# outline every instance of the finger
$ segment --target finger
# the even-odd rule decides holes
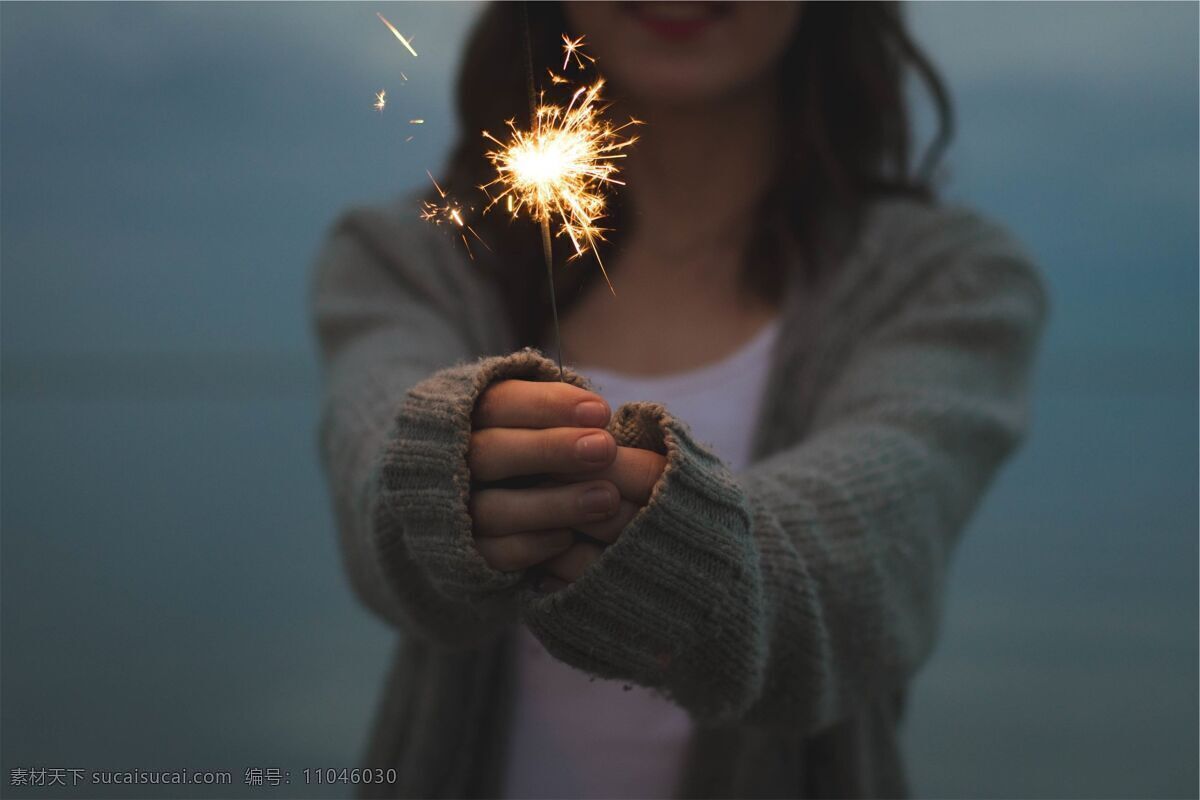
[[[534,531],[565,527],[575,527],[607,520],[618,511],[621,501],[616,486],[606,481],[592,481],[545,488],[517,489],[485,488],[472,492],[469,508],[476,536],[497,536],[526,531]]]
[[[568,583],[575,581],[584,571],[587,567],[597,559],[604,550],[594,543],[580,541],[573,544],[563,552],[545,561],[543,566],[549,574]]]
[[[641,508],[638,504],[622,499],[619,504],[617,513],[604,520],[582,524],[574,525],[572,527],[596,539],[610,544],[616,540],[624,529]]]
[[[526,428],[585,427],[602,428],[607,425],[611,414],[609,407],[601,396],[565,382],[537,381],[511,379],[497,382],[488,387],[476,400],[472,420],[474,429],[497,427]]]
[[[587,470],[594,471],[611,463],[617,452],[615,441],[606,430],[588,428],[561,427],[542,429],[516,428],[487,428],[471,433],[466,461],[473,481],[495,481],[515,476],[557,472],[572,474]]]
[[[568,529],[526,532],[494,537],[478,537],[474,540],[476,548],[487,563],[494,569],[506,572],[524,569],[563,552],[573,544],[575,539],[574,534]]]
[[[638,448],[618,447],[615,457],[612,462],[602,469],[569,473],[553,473],[550,478],[566,482],[601,479],[609,481],[616,485],[622,497],[641,506],[647,503],[666,465],[666,458],[655,452]]]

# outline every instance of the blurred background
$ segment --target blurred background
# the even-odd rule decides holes
[[[0,9],[0,257],[2,261],[2,794],[13,768],[232,770],[235,796],[349,796],[349,788],[303,787],[301,769],[356,766],[394,635],[356,604],[342,574],[314,440],[319,378],[306,315],[307,278],[317,245],[337,212],[353,203],[385,200],[435,175],[454,132],[450,93],[459,44],[479,8],[472,4],[4,4]],[[914,31],[949,78],[960,120],[945,193],[1006,223],[1039,259],[1055,303],[1038,367],[1034,434],[1003,472],[957,550],[941,644],[918,680],[905,730],[914,793],[932,797],[1195,797],[1198,779],[1197,543],[1198,5],[1186,3],[977,4],[910,5]],[[275,790],[241,785],[245,768],[290,769],[293,784]],[[415,60],[374,17],[379,10],[414,40]],[[23,790],[32,797],[93,795],[84,788]],[[388,90],[386,111],[371,108],[377,90]]]

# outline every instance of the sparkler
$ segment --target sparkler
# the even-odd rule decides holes
[[[622,132],[639,121],[632,119],[616,127],[604,117],[607,108],[601,97],[603,79],[577,89],[565,107],[547,103],[543,95],[535,95],[529,25],[526,10],[525,37],[531,130],[523,131],[510,119],[508,143],[483,130],[483,136],[499,148],[485,154],[498,173],[494,181],[480,187],[490,199],[484,213],[502,201],[514,218],[523,212],[540,226],[558,354],[559,376],[563,380],[561,339],[553,281],[551,222],[557,223],[557,235],[569,239],[574,251],[570,261],[592,251],[611,293],[616,294],[596,247],[606,230],[598,225],[606,210],[605,190],[610,185],[624,183],[617,179],[617,160],[626,157],[622,151],[637,140]],[[427,170],[440,202],[422,202],[421,218],[436,224],[455,224],[470,258],[474,259],[467,233],[488,249],[488,245],[464,219],[464,207],[447,194]],[[574,61],[580,70],[596,60],[583,51],[584,36],[573,39],[563,34],[564,70]],[[381,13],[376,16],[414,57],[418,56],[411,43]],[[386,104],[386,90],[377,91],[374,107],[381,112]],[[548,69],[551,84],[560,85],[571,82]],[[424,118],[409,119],[409,125],[423,125]]]
[[[571,261],[591,251],[595,257],[611,293],[616,294],[596,247],[606,231],[597,224],[604,216],[606,205],[604,190],[610,185],[624,183],[617,179],[617,160],[626,157],[622,151],[636,141],[636,136],[623,136],[623,130],[640,122],[631,118],[626,124],[615,126],[603,116],[608,107],[602,101],[603,78],[577,89],[566,106],[552,105],[533,93],[532,53],[526,19],[526,43],[529,56],[527,75],[531,109],[531,129],[523,132],[512,119],[507,122],[510,134],[506,143],[484,130],[483,136],[499,148],[485,154],[497,171],[496,179],[480,188],[492,199],[484,212],[502,201],[515,218],[522,211],[540,225],[556,340],[560,380],[563,380],[561,340],[553,282],[553,262],[550,228],[552,222],[558,223],[558,235],[567,237],[574,248]],[[564,69],[572,58],[583,69],[583,59],[595,60],[581,51],[583,36],[573,40],[564,34]],[[553,84],[564,80],[551,73]]]
[[[506,144],[485,130],[484,137],[500,147],[486,154],[497,170],[497,179],[483,187],[486,192],[496,186],[501,190],[493,196],[491,206],[503,199],[515,215],[524,210],[536,223],[558,222],[558,235],[569,237],[577,258],[589,251],[594,252],[611,292],[615,293],[596,248],[596,241],[603,241],[603,229],[596,224],[603,217],[606,204],[603,190],[606,185],[624,183],[615,177],[618,170],[616,160],[625,157],[621,151],[636,142],[636,137],[624,137],[621,132],[639,122],[635,119],[616,127],[601,116],[604,110],[601,99],[604,80],[598,79],[593,85],[578,88],[565,107],[544,104],[536,107],[532,131],[523,131],[510,119],[510,139]]]

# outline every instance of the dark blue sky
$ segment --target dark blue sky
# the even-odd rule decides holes
[[[359,752],[391,637],[352,602],[341,575],[313,445],[317,379],[305,313],[307,270],[326,225],[348,204],[383,199],[424,182],[453,135],[449,92],[458,46],[476,7],[469,4],[5,4],[0,7],[0,343],[3,349],[3,765],[181,767],[351,765]],[[1036,255],[1052,291],[1053,315],[1039,362],[1034,435],[1006,469],[964,538],[949,588],[942,645],[919,679],[907,736],[916,790],[924,795],[1194,796],[1197,780],[1197,486],[1198,6],[1186,3],[936,4],[909,7],[916,33],[948,76],[959,111],[959,135],[950,153],[946,195],[1006,222]],[[374,17],[380,9],[411,37],[421,57],[410,57]],[[378,88],[390,92],[383,115],[370,108]]]

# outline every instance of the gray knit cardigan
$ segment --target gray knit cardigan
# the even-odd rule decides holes
[[[687,710],[696,723],[677,797],[900,797],[909,794],[899,737],[907,686],[936,644],[948,559],[993,474],[1027,430],[1030,368],[1047,312],[1047,297],[1033,261],[1003,228],[966,209],[889,199],[873,205],[854,247],[825,283],[813,290],[796,281],[783,299],[783,321],[753,442],[751,465],[735,475],[667,409],[651,401],[618,408],[610,427],[620,444],[656,449],[667,465],[648,503],[577,581],[553,595],[535,592],[523,572],[496,572],[474,550],[467,508],[471,482],[465,460],[474,400],[488,384],[506,378],[557,380],[554,364],[535,349],[517,350],[497,292],[444,231],[419,221],[410,202],[347,212],[335,225],[317,262],[312,289],[313,316],[326,374],[319,444],[336,511],[345,567],[360,599],[400,633],[363,766],[396,770],[397,782],[360,786],[362,797],[499,797],[514,687],[514,631],[523,620],[554,657],[591,674],[652,688]],[[568,370],[567,381],[587,387],[587,378]]]

